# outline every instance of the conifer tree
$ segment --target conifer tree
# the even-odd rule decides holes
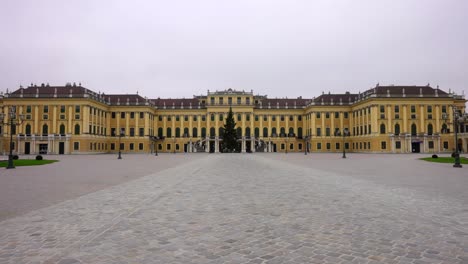
[[[237,143],[236,123],[234,120],[233,115],[232,108],[231,106],[224,126],[223,143],[223,149],[228,152],[230,152],[239,151],[238,142]]]

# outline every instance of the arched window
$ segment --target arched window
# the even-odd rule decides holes
[[[178,137],[176,138],[180,137],[180,132],[181,130],[178,126],[175,131],[175,137]]]
[[[386,133],[386,129],[385,124],[381,124],[380,127],[380,134],[385,134]]]
[[[30,135],[31,133],[31,125],[29,124],[28,123],[25,127],[25,133],[26,135]]]
[[[218,131],[219,135],[217,136],[222,136],[220,137],[224,136],[224,127],[221,127],[218,129],[219,133]]]
[[[288,136],[294,136],[294,131],[293,127],[290,127],[289,129]]]
[[[395,124],[394,131],[395,135],[399,135],[400,133],[400,125],[399,124]]]
[[[63,124],[61,124],[59,130],[61,135],[64,135],[65,133],[65,125]]]
[[[172,137],[172,131],[170,127],[169,126],[166,130],[166,137]]]
[[[282,127],[280,129],[280,136],[282,137],[286,136],[285,129],[286,128]]]
[[[158,137],[163,137],[163,129],[164,128],[160,127],[158,129]]]
[[[277,133],[276,127],[273,127],[272,130],[272,135],[273,137],[277,137],[278,136]]]
[[[42,133],[43,135],[47,135],[48,133],[48,125],[46,124],[44,124],[42,128]]]
[[[202,127],[201,131],[201,135],[202,137],[206,137],[206,128],[204,127]]]
[[[246,130],[245,135],[245,136],[250,137],[251,136],[251,132],[250,127],[248,127],[244,130]]]
[[[192,136],[194,137],[198,137],[198,129],[194,127],[192,130]]]
[[[298,135],[297,136],[301,138],[302,138],[303,135],[301,134],[303,134],[302,127],[299,127],[298,130]]]
[[[428,124],[427,131],[428,135],[432,135],[433,133],[433,125],[432,124]]]
[[[216,128],[212,127],[210,129],[210,136],[213,137],[214,137],[216,132],[215,133],[215,129]]]
[[[446,124],[443,124],[442,127],[441,133],[448,133],[448,128]]]
[[[184,128],[184,132],[183,137],[189,137],[189,128]]]
[[[242,137],[242,130],[239,126],[236,130],[238,138]]]
[[[257,136],[257,139],[260,135],[259,128],[257,127],[255,127],[254,132],[256,138]]]
[[[417,128],[416,124],[412,124],[411,127],[411,134],[412,136],[416,136],[417,134]]]
[[[268,137],[268,129],[269,128],[265,127],[263,129],[263,137]]]

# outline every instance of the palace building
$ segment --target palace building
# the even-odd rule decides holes
[[[455,142],[453,117],[456,111],[465,112],[466,97],[429,86],[377,86],[362,93],[327,94],[306,98],[269,98],[265,95],[255,95],[252,91],[248,92],[230,89],[212,92],[187,99],[151,99],[135,94],[111,94],[97,93],[82,86],[70,83],[63,86],[33,85],[0,95],[0,103],[3,120],[1,127],[2,142],[0,152],[8,153],[11,134],[15,154],[65,154],[116,153],[120,148],[123,153],[179,152],[222,152],[223,128],[230,106],[233,111],[242,152],[342,152],[343,148],[350,152],[385,153],[429,153],[452,152],[456,145],[463,151],[468,151],[468,124],[458,125],[458,142]],[[16,118],[11,122],[10,115],[13,111]]]

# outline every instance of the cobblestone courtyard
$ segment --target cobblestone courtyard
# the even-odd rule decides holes
[[[417,155],[379,155],[351,154],[345,161],[337,154],[317,154],[307,155],[292,153],[286,154],[228,154],[162,155],[156,158],[136,155],[117,161],[114,156],[66,156],[62,162],[37,168],[20,168],[0,172],[0,190],[13,195],[22,177],[48,175],[71,175],[69,182],[81,175],[94,181],[102,175],[104,179],[99,188],[68,189],[68,196],[63,192],[45,202],[22,206],[25,199],[6,200],[16,202],[24,209],[6,216],[0,223],[0,263],[249,263],[468,263],[468,165],[461,169],[453,169],[450,164],[436,164],[419,161]],[[21,178],[8,186],[3,182],[10,177]],[[71,162],[74,157],[87,162],[76,164]],[[31,186],[31,193],[46,197]],[[0,209],[11,208],[8,202],[3,202]]]

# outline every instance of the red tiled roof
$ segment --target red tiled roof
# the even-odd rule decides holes
[[[315,98],[314,101],[317,105],[322,103],[327,104],[331,104],[331,103],[335,104],[339,104],[341,103],[345,104],[349,104],[349,102],[353,102],[357,99],[358,95],[359,94],[344,93],[346,94],[323,94]]]
[[[75,95],[80,94],[91,93],[95,94],[94,92],[85,88],[81,86],[54,86],[43,85],[39,86],[30,86],[26,88],[22,88],[22,87],[11,93],[14,95],[18,95],[22,94],[27,95],[32,95],[36,94],[45,95],[55,95],[53,94],[62,95],[71,95],[69,94]]]
[[[433,88],[429,86],[378,86],[369,90],[364,93],[370,92],[371,93],[377,94],[377,97],[381,95],[386,96],[389,94],[392,96],[402,96],[403,94],[413,96],[418,96],[421,94],[426,97],[435,96],[436,92],[439,97],[443,97],[449,95],[445,91],[441,90],[437,87],[438,88]]]
[[[120,105],[124,105],[128,103],[132,105],[135,105],[136,103],[140,104],[144,104],[147,100],[141,96],[137,94],[113,94],[105,95],[104,93],[103,97],[105,101],[105,102],[109,103],[113,105],[120,103]]]
[[[257,107],[261,102],[262,107],[269,107],[267,106],[274,107],[278,107],[278,106],[282,108],[286,107],[286,105],[290,108],[294,108],[294,106],[299,107],[297,108],[302,107],[307,105],[308,103],[312,101],[312,99],[305,99],[301,98],[289,99],[282,98],[276,99],[270,99],[267,98],[263,99],[259,99],[259,104],[258,102]]]
[[[191,98],[185,99],[186,98],[172,99],[164,99],[159,98],[155,99],[150,99],[156,106],[161,108],[165,106],[168,107],[173,107],[180,108],[181,106],[189,108],[191,104],[191,106],[194,107],[199,105],[199,100],[195,98]]]

